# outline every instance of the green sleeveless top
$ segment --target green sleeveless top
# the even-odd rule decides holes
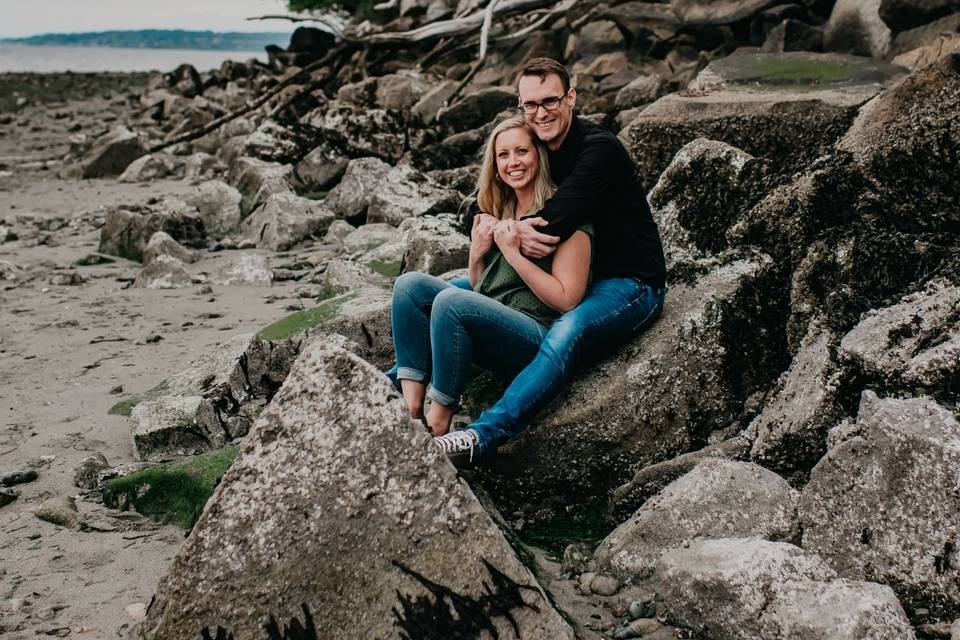
[[[538,298],[504,257],[495,244],[486,255],[486,265],[473,290],[529,316],[547,328],[559,317],[559,313],[545,304]],[[553,254],[543,258],[530,260],[544,271],[551,272]],[[585,224],[577,229],[593,237],[593,224]]]

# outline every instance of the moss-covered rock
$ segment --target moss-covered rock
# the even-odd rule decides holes
[[[172,522],[184,528],[190,528],[199,516],[217,484],[236,456],[237,449],[234,445],[190,458],[162,464],[125,476],[108,481],[105,485],[103,495],[105,505],[124,510],[134,510],[144,515],[151,516],[165,522]]]
[[[287,340],[318,326],[334,317],[345,303],[357,297],[358,293],[352,292],[324,300],[314,307],[296,312],[269,325],[258,333],[260,339],[274,341]]]
[[[113,405],[108,411],[109,414],[129,417],[134,407],[141,402],[148,400],[152,400],[164,395],[168,394],[170,390],[166,380],[155,387],[139,394],[134,394],[123,399]]]

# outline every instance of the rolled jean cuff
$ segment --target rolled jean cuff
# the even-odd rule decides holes
[[[448,407],[452,407],[457,405],[457,400],[437,390],[432,386],[427,389],[426,397],[431,400]]]
[[[415,369],[407,367],[397,367],[396,379],[401,380],[411,380],[417,382],[425,382],[428,378],[427,374]]]

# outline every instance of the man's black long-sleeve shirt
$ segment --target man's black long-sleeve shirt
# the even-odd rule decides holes
[[[665,262],[659,231],[653,219],[634,165],[622,143],[612,133],[575,116],[569,131],[560,148],[549,153],[551,178],[559,188],[537,214],[548,221],[549,225],[539,228],[541,232],[567,239],[577,228],[588,222],[593,223],[595,231],[593,247],[593,274],[595,278],[634,277],[654,288],[665,287]]]

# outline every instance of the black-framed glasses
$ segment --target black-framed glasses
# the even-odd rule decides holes
[[[517,107],[526,114],[535,114],[541,106],[546,111],[551,111],[555,110],[560,106],[561,102],[569,92],[569,90],[560,96],[548,97],[539,102],[533,101],[522,102]]]

